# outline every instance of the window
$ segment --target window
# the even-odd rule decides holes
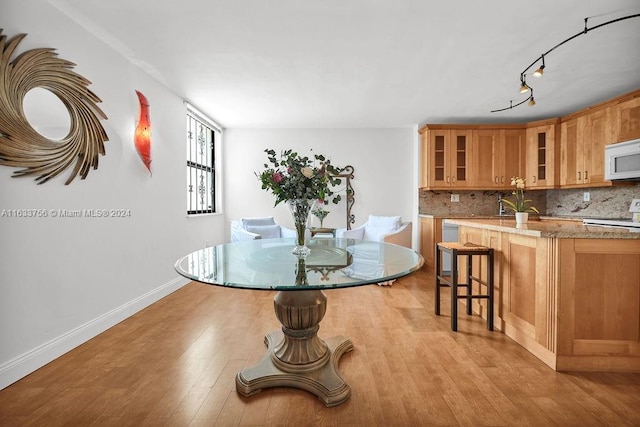
[[[217,183],[216,174],[216,148],[220,146],[221,140],[221,129],[208,119],[187,104],[187,182],[187,215],[209,214],[217,212],[216,201],[216,187]]]

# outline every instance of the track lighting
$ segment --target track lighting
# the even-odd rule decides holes
[[[526,83],[525,76],[528,71],[540,61],[541,63],[540,67],[534,71],[531,75],[535,77],[540,77],[543,75],[545,67],[545,56],[554,50],[568,42],[588,32],[614,23],[633,18],[637,18],[640,17],[640,13],[638,13],[611,20],[589,28],[588,25],[588,18],[584,18],[584,30],[570,37],[554,46],[532,62],[520,75],[521,86],[520,89],[520,93],[524,94],[530,91],[529,97],[515,104],[514,104],[512,99],[509,106],[504,108],[494,110],[490,111],[493,113],[508,110],[523,104],[528,101],[528,105],[533,106],[536,104],[533,94],[533,88]]]
[[[541,55],[542,60],[542,64],[532,75],[532,76],[537,78],[542,76],[544,71],[545,66],[544,55],[545,54]]]
[[[521,75],[521,82],[520,93],[526,93],[530,88],[526,83],[524,76],[525,75]]]

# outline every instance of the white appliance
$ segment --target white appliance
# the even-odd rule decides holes
[[[454,224],[450,224],[443,221],[442,226],[442,241],[447,242],[458,242],[458,226]],[[450,253],[443,252],[441,257],[442,269],[442,273],[446,275],[451,274],[451,267],[452,261]]]
[[[640,139],[637,139],[629,141],[605,146],[605,179],[615,181],[640,181]]]
[[[615,227],[628,229],[631,231],[640,232],[640,222],[634,222],[630,219],[616,219],[594,218],[590,219],[586,218],[582,220],[584,225],[590,225],[608,227]]]

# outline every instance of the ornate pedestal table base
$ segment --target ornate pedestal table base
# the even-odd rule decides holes
[[[283,335],[280,331],[269,332],[265,337],[265,342],[269,349],[267,353],[257,365],[239,372],[236,377],[236,388],[238,393],[246,397],[256,394],[264,388],[273,387],[292,387],[302,389],[313,393],[328,407],[340,405],[346,401],[351,395],[351,390],[341,377],[337,369],[338,361],[343,354],[353,349],[353,345],[350,340],[342,336],[336,336],[326,340],[330,357],[328,361],[320,368],[305,374],[285,372],[276,367],[272,360],[274,346],[282,339]]]
[[[313,393],[328,406],[336,406],[346,401],[351,393],[350,388],[341,377],[337,368],[340,357],[354,348],[352,342],[344,336],[336,336],[323,341],[317,335],[319,324],[326,311],[326,297],[322,291],[281,291],[273,298],[276,315],[283,326],[282,331],[269,332],[264,339],[269,350],[259,363],[238,373],[236,377],[236,388],[238,393],[246,397],[250,396],[265,388],[282,386],[299,388]]]

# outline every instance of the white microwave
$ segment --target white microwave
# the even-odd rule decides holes
[[[605,179],[615,181],[640,181],[640,139],[637,139],[620,143],[612,144],[605,146]]]

